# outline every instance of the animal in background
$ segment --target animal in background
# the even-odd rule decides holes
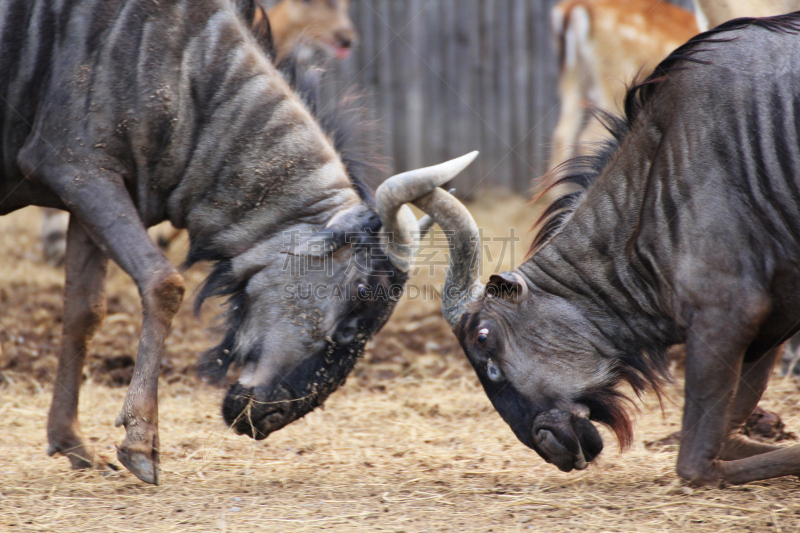
[[[79,392],[87,345],[105,316],[104,286],[108,261],[112,260],[134,279],[142,300],[143,320],[133,376],[115,426],[125,426],[125,438],[117,448],[117,459],[142,481],[159,482],[158,382],[165,340],[184,293],[185,281],[147,234],[146,228],[166,220],[187,231],[191,244],[186,265],[206,260],[214,265],[197,297],[196,308],[208,297],[228,297],[225,337],[197,364],[204,376],[221,381],[231,366],[242,370],[223,401],[222,417],[238,433],[261,439],[319,407],[345,380],[368,341],[388,319],[402,293],[423,229],[405,203],[452,179],[474,159],[474,154],[434,167],[409,172],[373,191],[364,184],[365,163],[350,142],[358,138],[354,110],[334,106],[321,117],[313,117],[316,76],[305,76],[299,67],[280,73],[250,29],[257,9],[251,0],[125,0],[29,0],[5,4],[0,16],[0,71],[2,170],[0,177],[0,216],[30,205],[69,210],[62,344],[47,425],[48,453],[65,455],[75,469],[107,465],[82,435],[78,420]]]
[[[349,14],[350,0],[281,0],[267,10],[277,48],[278,60],[284,58],[290,53],[297,53],[299,61],[325,61],[331,59],[345,59],[358,41],[358,33]]]
[[[795,11],[800,11],[800,0],[693,0],[694,7],[698,25],[702,32],[735,18],[746,17],[765,17],[789,13]]]
[[[559,71],[558,90],[562,110],[555,130],[549,168],[553,168],[578,153],[581,144],[597,141],[606,136],[605,129],[591,114],[587,106],[608,110],[621,110],[626,88],[636,76],[649,74],[655,66],[673,50],[698,33],[694,17],[689,11],[662,0],[564,0],[553,7],[551,14],[553,31],[559,56]]]
[[[437,191],[435,200],[453,206],[447,219],[434,214],[442,211],[428,196],[414,203],[453,235],[448,273],[441,308],[495,408],[523,443],[563,471],[586,468],[604,448],[595,421],[613,429],[623,449],[633,441],[630,404],[616,385],[626,381],[637,394],[660,389],[670,378],[666,350],[676,344],[686,343],[685,398],[677,473],[694,485],[738,484],[800,473],[800,445],[785,447],[754,441],[739,433],[767,387],[782,343],[800,330],[800,93],[800,13],[771,18],[736,19],[692,39],[658,65],[651,76],[627,92],[624,118],[605,117],[613,135],[598,154],[571,160],[558,170],[557,181],[579,187],[551,204],[527,260],[514,271],[492,276],[485,287],[479,280],[480,232],[466,209]]]
[[[273,46],[278,61],[285,60],[292,51],[296,56],[295,60],[306,65],[323,64],[330,60],[345,58],[358,40],[358,34],[348,12],[350,0],[282,0],[267,10],[260,0],[255,3],[252,25],[255,34],[271,33]],[[56,209],[41,209],[42,219],[40,233],[44,256],[49,263],[56,265],[62,264],[65,256],[67,230],[69,219],[69,213]],[[163,248],[167,248],[181,233],[167,222],[151,230],[152,236]]]

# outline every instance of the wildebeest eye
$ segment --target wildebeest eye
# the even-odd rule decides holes
[[[363,283],[358,285],[357,289],[357,293],[358,297],[362,300],[364,300],[368,299],[369,295],[369,291],[368,287],[364,284]]]
[[[488,328],[483,328],[478,331],[477,341],[482,344],[483,343],[488,339],[489,332]]]
[[[487,375],[491,381],[495,381],[499,380],[502,376],[501,372],[497,364],[490,358],[487,362],[487,368],[486,366]]]

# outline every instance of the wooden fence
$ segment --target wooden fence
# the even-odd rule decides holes
[[[360,45],[350,58],[329,73],[324,93],[329,98],[355,84],[366,94],[366,102],[382,133],[383,151],[394,170],[400,171],[441,162],[476,149],[481,151],[480,160],[453,182],[461,197],[471,197],[486,189],[502,188],[526,194],[531,190],[531,181],[542,174],[546,166],[552,135],[558,116],[557,67],[550,25],[550,9],[559,0],[351,0],[351,14],[361,36]],[[684,6],[692,0],[680,0]]]

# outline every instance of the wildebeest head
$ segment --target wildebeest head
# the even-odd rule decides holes
[[[617,411],[601,415],[599,399],[611,389],[613,372],[608,360],[598,357],[592,345],[591,324],[584,324],[582,316],[568,301],[531,287],[519,271],[493,275],[481,295],[466,306],[458,320],[453,320],[454,331],[494,406],[521,441],[563,471],[585,468],[602,450],[603,442],[588,417],[612,422]],[[605,419],[610,413],[612,420]]]
[[[403,174],[387,180],[376,192],[375,209],[362,202],[331,218],[325,227],[300,226],[268,239],[242,254],[218,264],[197,301],[211,295],[230,294],[227,335],[220,346],[210,352],[201,366],[201,372],[218,379],[224,376],[231,363],[242,367],[238,382],[232,385],[223,403],[223,418],[238,432],[262,439],[321,405],[328,396],[343,383],[369,340],[385,323],[402,294],[421,234],[428,224],[419,224],[405,203],[426,194],[451,179],[472,162],[476,154],[471,154],[444,164]]]
[[[626,446],[631,440],[631,427],[625,408],[627,399],[614,388],[619,379],[627,379],[637,392],[652,383],[644,384],[641,369],[628,368],[617,359],[604,357],[600,354],[618,352],[619,347],[611,346],[601,321],[595,321],[583,305],[549,287],[544,290],[531,281],[523,270],[492,275],[486,287],[478,281],[481,239],[476,224],[463,206],[443,191],[413,202],[455,236],[451,241],[451,263],[443,293],[443,313],[459,341],[495,408],[521,441],[564,472],[584,468],[602,451],[603,443],[600,435],[590,420],[606,424],[616,433],[621,445]]]

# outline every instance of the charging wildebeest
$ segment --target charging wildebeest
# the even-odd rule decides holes
[[[197,299],[229,295],[228,334],[201,366],[220,377],[231,363],[242,365],[242,375],[224,400],[223,418],[238,431],[260,439],[311,411],[342,383],[369,338],[385,323],[403,287],[421,230],[405,203],[411,199],[389,181],[373,196],[359,176],[363,167],[347,156],[348,130],[324,129],[270,61],[251,29],[254,0],[177,0],[169,3],[146,0],[5,0],[0,3],[0,79],[3,173],[0,182],[0,215],[30,205],[66,209],[72,214],[68,234],[63,342],[48,422],[49,453],[67,455],[75,468],[103,464],[80,433],[77,420],[78,395],[87,342],[98,328],[105,312],[103,290],[108,257],[134,278],[142,298],[143,324],[133,378],[116,425],[126,426],[126,438],[118,448],[118,459],[142,480],[157,483],[159,462],[157,384],[165,337],[185,291],[182,277],[147,236],[146,227],[165,220],[188,231],[192,243],[187,263],[205,260],[216,263]],[[475,157],[471,155],[442,165],[409,173],[412,182],[422,180],[428,190],[452,178]],[[324,284],[332,292],[308,295],[285,291],[289,287]],[[312,269],[308,261],[322,261],[326,268]],[[357,297],[335,296],[335,288]]]
[[[459,214],[433,218],[457,234],[451,245],[452,270],[444,292],[443,311],[497,410],[522,442],[565,471],[584,468],[603,449],[602,439],[590,420],[609,425],[624,448],[633,438],[625,399],[614,385],[625,379],[637,393],[661,387],[668,376],[665,352],[670,345],[687,343],[684,416],[677,470],[681,477],[695,484],[738,483],[800,473],[800,445],[786,448],[755,442],[737,434],[766,388],[780,344],[800,328],[800,62],[800,12],[770,19],[738,19],[690,40],[660,64],[653,75],[627,93],[625,120],[608,117],[614,138],[597,156],[572,160],[556,181],[584,186],[551,204],[528,259],[514,271],[491,277],[484,288],[477,279],[480,237],[470,215],[441,192],[416,202],[423,210],[440,211],[443,203]]]

